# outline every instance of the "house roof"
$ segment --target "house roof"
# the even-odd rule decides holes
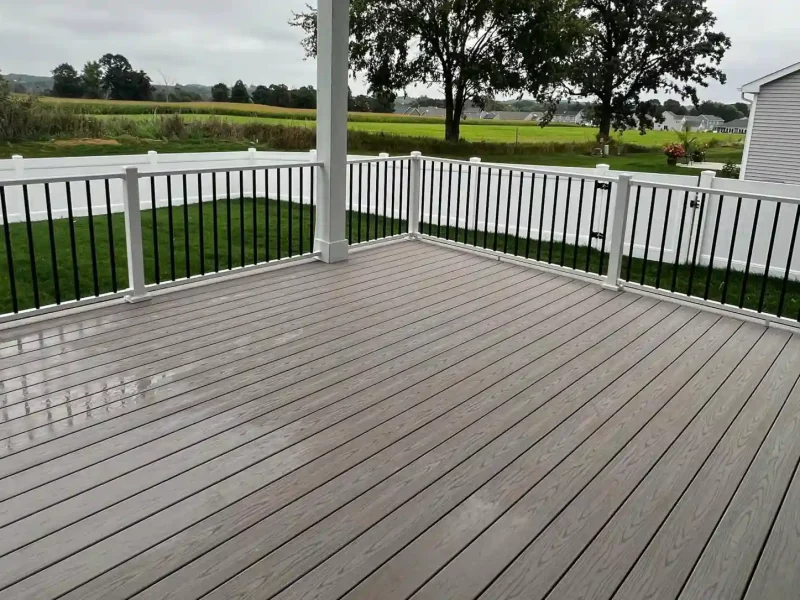
[[[701,114],[700,117],[712,121],[725,121],[722,118],[715,115],[705,114]]]
[[[687,116],[689,115],[685,116],[685,123],[687,123],[691,125],[701,125],[703,121],[703,118],[699,116]]]
[[[744,93],[759,93],[762,86],[763,86],[800,70],[800,62],[794,64],[772,73],[752,82],[744,85],[739,89]]]
[[[747,128],[749,124],[749,118],[739,118],[741,119],[736,119],[725,123],[719,126],[726,128]]]
[[[559,109],[555,111],[554,115],[571,116],[576,116],[582,112],[583,112],[583,108],[576,108],[572,107],[572,108]]]
[[[523,121],[528,118],[531,114],[530,112],[512,111],[498,111],[493,114],[501,120],[516,120]]]

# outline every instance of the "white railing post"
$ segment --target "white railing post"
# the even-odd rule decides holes
[[[12,196],[11,209],[9,216],[9,222],[13,221],[12,213],[20,223],[25,220],[23,190],[22,186],[13,186],[15,189],[14,195]],[[25,177],[24,168],[24,159],[22,155],[12,155],[12,162],[14,169],[14,177],[21,179]]]
[[[413,238],[420,234],[419,228],[420,216],[421,188],[422,153],[418,151],[411,152],[410,169],[410,184],[408,216],[408,226],[409,236]]]
[[[687,262],[697,254],[697,265],[704,265],[702,256],[705,243],[706,222],[709,214],[716,214],[716,210],[712,211],[711,203],[715,200],[718,202],[718,196],[706,195],[705,200],[705,208],[701,211],[703,207],[703,194],[699,193],[696,196],[693,212],[692,227],[690,239],[689,251],[687,255]],[[713,188],[716,175],[716,171],[702,171],[698,180],[698,186],[702,188]],[[713,256],[708,259],[713,261]],[[697,244],[697,250],[693,247]]]
[[[123,195],[127,250],[128,266],[128,275],[130,294],[125,297],[126,301],[134,303],[150,299],[145,287],[145,280],[143,254],[143,240],[141,220],[138,169],[134,167],[124,167],[125,177],[123,181]]]
[[[471,157],[470,162],[469,171],[474,174],[471,178],[471,188],[468,192],[468,197],[467,201],[470,215],[477,215],[479,204],[478,192],[479,188],[479,181],[481,173],[480,166],[482,159],[478,157]],[[469,229],[469,223],[465,223],[465,229]]]
[[[603,285],[606,289],[621,290],[620,278],[624,248],[624,241],[629,205],[629,200],[632,176],[626,174],[622,174],[618,177],[613,215],[607,277]]]
[[[318,175],[315,242],[315,249],[319,249],[321,261],[330,263],[348,260],[349,243],[346,236],[347,137],[349,57],[349,15],[350,3],[340,0],[318,0],[317,26],[317,97],[317,147],[319,162]]]
[[[150,166],[157,166],[158,164],[158,152],[153,150],[147,152],[149,161]]]

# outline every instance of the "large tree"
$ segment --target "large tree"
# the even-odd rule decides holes
[[[99,64],[103,70],[102,87],[107,97],[116,100],[147,100],[151,98],[153,93],[152,79],[143,71],[134,71],[128,59],[122,55],[108,53],[100,57]]]
[[[102,98],[102,86],[103,70],[99,62],[95,61],[89,61],[84,65],[81,77],[83,85],[84,98]]]
[[[577,21],[576,0],[352,0],[350,4],[351,37],[350,58],[351,71],[365,75],[371,94],[393,103],[397,92],[415,84],[440,86],[445,98],[445,139],[456,141],[460,138],[461,114],[468,100],[482,105],[491,96],[525,91],[537,95],[558,80],[561,61],[571,50]],[[302,28],[306,34],[303,45],[310,56],[316,54],[316,11],[296,14],[292,24]]]
[[[83,94],[83,88],[82,81],[75,68],[68,63],[62,63],[52,70],[53,82],[53,87],[52,92],[54,96],[70,98],[80,98]]]
[[[250,103],[251,101],[249,93],[247,88],[245,84],[241,80],[237,80],[234,85],[231,89],[230,98],[230,102],[239,103]]]
[[[218,83],[211,88],[212,101],[217,102],[227,102],[230,100],[230,96],[229,89],[227,85],[223,83]]]
[[[652,127],[658,119],[652,112],[652,106],[640,97],[666,90],[698,105],[697,88],[707,86],[710,79],[725,83],[725,76],[718,67],[731,41],[725,34],[714,30],[716,18],[706,5],[706,0],[581,0],[583,17],[586,25],[584,39],[580,49],[571,56],[569,82],[566,86],[567,93],[596,100],[601,139],[609,139],[611,129],[639,128],[642,132]]]

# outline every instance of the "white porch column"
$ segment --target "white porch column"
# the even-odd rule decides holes
[[[322,261],[330,263],[346,260],[348,255],[348,242],[345,237],[346,207],[348,80],[349,60],[349,0],[318,0],[317,103],[317,145],[318,161],[322,163],[318,177],[315,249],[321,253]]]

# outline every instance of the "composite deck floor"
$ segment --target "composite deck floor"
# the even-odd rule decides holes
[[[147,304],[110,306],[0,331],[0,599],[228,598],[333,599],[709,599],[781,600],[798,597],[800,548],[800,336],[543,272],[422,243],[405,242],[355,253],[346,265],[311,263],[156,296]]]

